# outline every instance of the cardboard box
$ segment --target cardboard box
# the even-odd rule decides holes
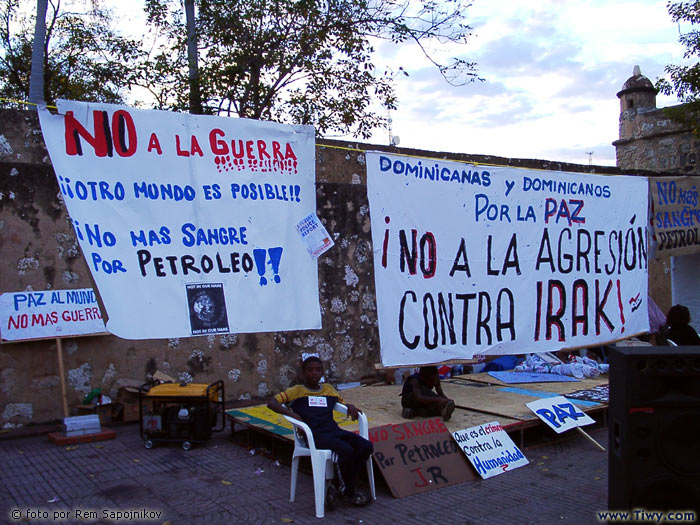
[[[139,415],[139,387],[141,382],[129,379],[121,379],[116,382],[120,386],[116,399],[117,407],[115,411],[115,417],[124,422],[138,421]]]
[[[117,402],[120,406],[119,417],[120,420],[125,422],[138,421],[139,413],[139,409],[138,400],[139,392],[137,388],[129,387],[121,387],[117,396]]]
[[[103,425],[111,423],[112,419],[113,404],[111,403],[96,405],[93,403],[86,405],[77,405],[77,411],[78,415],[85,415],[96,414],[99,418],[99,422]]]

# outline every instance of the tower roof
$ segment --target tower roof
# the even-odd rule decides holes
[[[653,85],[649,79],[642,74],[639,66],[638,65],[633,68],[633,75],[625,81],[620,92],[617,93],[618,98],[625,94],[633,92],[651,92],[657,95],[658,91]]]

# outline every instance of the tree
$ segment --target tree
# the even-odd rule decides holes
[[[696,62],[689,66],[676,65],[667,65],[665,71],[670,79],[658,79],[656,86],[660,92],[669,95],[675,95],[684,105],[680,107],[673,107],[666,110],[673,119],[692,127],[696,134],[700,129],[700,63]],[[679,40],[686,48],[684,59],[700,56],[700,32],[696,27],[700,20],[700,2],[696,1],[668,2],[668,12],[675,23],[686,22],[691,24],[691,30],[680,35]]]
[[[45,42],[43,48],[43,100],[48,104],[53,104],[58,98],[119,103],[124,101],[123,92],[130,84],[132,77],[132,66],[142,54],[139,43],[122,38],[110,26],[110,14],[94,2],[88,10],[83,12],[73,12],[62,9],[60,0],[49,0],[46,19]],[[31,15],[21,11],[21,0],[0,0],[0,97],[26,101],[29,95],[35,25]]]
[[[476,79],[475,65],[457,57],[447,64],[440,63],[429,50],[435,44],[465,44],[470,28],[465,23],[464,12],[467,6],[462,0],[438,2],[426,0],[198,0],[197,36],[200,50],[200,85],[204,113],[235,114],[242,117],[315,125],[319,133],[337,132],[369,137],[372,129],[387,124],[383,109],[394,109],[396,104],[392,72],[377,70],[373,63],[373,42],[383,39],[398,44],[412,42],[437,66],[447,81],[457,85]],[[160,107],[186,110],[187,98],[183,88],[188,85],[186,78],[185,35],[178,2],[171,0],[147,0],[148,23],[162,31],[165,43],[140,70],[140,83],[153,91]]]
[[[194,0],[184,0],[187,32],[188,77],[189,83],[189,108],[191,113],[196,114],[202,114],[202,109],[198,65],[198,56],[195,17],[195,9]]]
[[[31,103],[38,104],[43,102],[43,95],[44,49],[46,29],[46,15],[48,4],[48,0],[37,0],[37,10],[32,48],[32,55],[30,79],[29,100]]]

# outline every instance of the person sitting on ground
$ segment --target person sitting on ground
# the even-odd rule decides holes
[[[337,454],[339,471],[337,487],[331,484],[327,493],[327,505],[332,508],[337,497],[359,506],[367,505],[371,501],[366,494],[356,490],[355,486],[361,467],[365,465],[373,450],[371,442],[354,433],[341,429],[333,418],[333,410],[336,403],[346,404],[348,410],[348,414],[353,420],[357,420],[360,410],[353,405],[345,403],[340,394],[328,383],[318,383],[324,373],[322,360],[315,356],[310,356],[302,362],[302,376],[303,384],[294,386],[276,395],[268,404],[268,408],[276,412],[304,422],[310,427],[316,447],[320,449],[329,449]]]
[[[455,408],[455,404],[453,400],[446,397],[441,387],[437,366],[425,366],[420,368],[419,372],[408,377],[403,386],[401,394],[402,417],[410,419],[416,416],[424,417],[441,416],[445,421],[449,420]]]
[[[667,316],[665,330],[665,334],[666,339],[671,341],[679,346],[700,346],[700,338],[694,328],[689,324],[691,319],[689,309],[685,306],[678,304],[670,308]]]

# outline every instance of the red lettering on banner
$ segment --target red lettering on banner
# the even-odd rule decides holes
[[[154,133],[152,133],[150,138],[148,147],[147,152],[151,152],[154,148],[160,156],[162,154],[162,150],[157,135]]]
[[[416,472],[422,482],[422,484],[414,483],[414,486],[419,488],[427,486],[429,482],[428,482],[422,474],[421,471],[420,467],[415,469],[411,470],[411,472]]]
[[[101,319],[101,315],[98,307],[89,307],[84,309],[74,310],[64,310],[61,315],[62,319],[67,322],[82,322],[90,320],[97,320]]]
[[[115,148],[118,155],[124,157],[131,157],[137,150],[137,134],[133,119],[129,112],[124,110],[118,110],[111,116],[111,127],[107,111],[93,110],[93,130],[92,134],[76,119],[72,111],[67,111],[64,118],[64,138],[67,155],[83,155],[81,139],[87,142],[93,149],[96,156],[100,158],[108,156],[112,158]]]

